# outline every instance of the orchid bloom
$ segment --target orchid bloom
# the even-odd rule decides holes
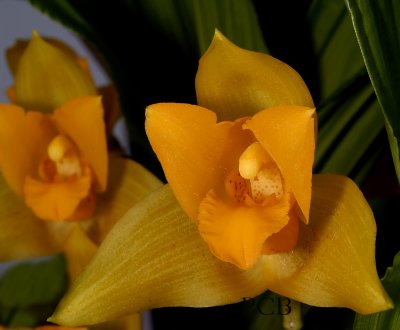
[[[201,59],[196,79],[196,89],[199,105],[168,103],[151,105],[147,109],[146,129],[151,143],[162,165],[169,183],[137,204],[115,225],[91,262],[63,299],[51,319],[55,323],[73,326],[96,323],[145,309],[169,306],[203,307],[234,303],[269,290],[311,305],[326,307],[348,307],[364,315],[392,308],[392,302],[384,290],[376,272],[375,255],[376,224],[370,207],[357,186],[348,178],[338,175],[312,175],[316,120],[311,97],[304,83],[297,73],[285,64],[267,55],[241,49],[216,32],[212,45]]]
[[[88,73],[74,57],[51,45],[34,33],[28,45],[24,44],[22,54],[17,48],[8,53],[17,78],[11,93],[13,104],[0,104],[0,193],[1,197],[0,212],[0,262],[65,252],[69,274],[71,281],[78,275],[94,254],[98,246],[117,220],[135,203],[160,186],[160,181],[140,165],[130,160],[108,155],[106,140],[106,127],[103,106],[116,101],[109,97],[104,103],[96,90]],[[140,315],[134,315],[118,322],[121,329],[137,329],[140,323]]]

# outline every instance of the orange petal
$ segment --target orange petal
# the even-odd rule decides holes
[[[295,212],[291,211],[289,214],[289,221],[287,225],[278,232],[270,236],[265,242],[262,249],[262,254],[270,254],[289,251],[295,248],[298,241],[299,231],[299,222]]]
[[[57,131],[53,124],[45,115],[35,112],[25,112],[22,108],[12,105],[0,105],[0,155],[1,159],[2,173],[8,183],[15,193],[22,195],[23,183],[27,175],[36,176],[39,163],[45,156],[47,151],[47,146],[51,140],[57,133]]]
[[[24,187],[24,194],[26,203],[40,219],[58,221],[67,220],[73,215],[79,204],[88,194],[91,186],[91,175],[89,170],[83,176],[76,180],[60,182],[44,182],[36,180],[28,176],[25,180]]]
[[[221,200],[211,191],[207,195],[200,206],[198,229],[204,239],[209,245],[214,255],[221,260],[229,262],[242,269],[247,269],[255,264],[255,262],[259,259],[263,245],[267,238],[278,232],[289,223],[289,217],[290,201],[289,196],[284,197],[280,202],[274,205],[262,207],[251,207],[232,205],[225,203]]]
[[[237,168],[239,156],[249,144],[252,138],[251,133],[241,129],[241,124],[229,122],[216,123],[216,114],[202,107],[186,104],[164,103],[149,106],[146,111],[146,131],[153,148],[162,165],[168,181],[182,207],[193,220],[197,218],[199,204],[210,189],[214,190],[218,195],[224,188],[224,178],[233,168]]]
[[[307,223],[308,221],[311,196],[312,165],[314,160],[315,140],[314,120],[315,111],[309,108],[296,106],[287,106],[283,107],[276,107],[267,109],[258,113],[245,123],[243,127],[251,130],[254,134],[256,138],[267,151],[274,160],[280,170],[285,183],[293,193],[298,205],[302,219]]]
[[[75,61],[70,54],[66,54],[61,50],[51,45],[39,37],[37,33],[33,32],[31,41],[29,43],[19,61],[15,81],[17,103],[30,110],[49,112],[62,104],[68,100],[79,96],[88,95],[96,95],[96,90],[90,77]]]
[[[212,43],[200,60],[199,66],[196,77],[196,91],[198,104],[216,112],[221,120],[232,120],[247,116],[251,116],[261,110],[270,107],[284,105],[296,105],[314,107],[311,96],[304,82],[297,72],[284,63],[266,54],[245,50],[233,44],[218,31],[216,31]]]
[[[87,96],[74,99],[69,101],[64,104],[53,113],[53,118],[58,128],[69,136],[79,148],[93,170],[96,178],[99,191],[105,191],[107,181],[108,159],[105,132],[105,126],[103,118],[103,109],[100,97],[93,97]]]

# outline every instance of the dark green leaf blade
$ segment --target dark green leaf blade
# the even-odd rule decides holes
[[[64,256],[58,255],[49,259],[38,261],[32,261],[20,263],[6,271],[0,280],[0,323],[12,326],[33,326],[45,321],[52,311],[64,292],[68,283],[66,272]]]
[[[397,175],[400,181],[400,166],[399,149],[400,127],[400,112],[399,108],[400,100],[400,95],[397,88],[400,84],[400,62],[398,55],[400,52],[400,2],[395,0],[382,1],[372,0],[346,0],[365,62],[385,118],[385,122]]]

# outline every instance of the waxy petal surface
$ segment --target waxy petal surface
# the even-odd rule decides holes
[[[315,177],[310,223],[301,226],[299,244],[293,252],[263,256],[255,266],[245,271],[215,258],[199,234],[195,226],[180,208],[168,186],[160,189],[138,203],[116,224],[105,240],[92,261],[61,302],[50,321],[66,325],[92,324],[112,319],[135,312],[153,308],[171,306],[186,306],[201,307],[227,304],[241,301],[243,297],[252,297],[268,289],[311,305],[351,308],[360,313],[373,313],[390,308],[392,304],[385,292],[376,273],[374,251],[376,229],[372,213],[360,191],[352,181],[340,176],[319,175]]]
[[[88,194],[90,189],[91,183],[90,172],[78,179],[70,181],[55,183],[48,183],[35,180],[30,177],[27,177],[24,184],[24,192],[26,205],[31,208],[38,218],[46,220],[57,221],[63,221],[67,220],[73,215],[79,204]]]
[[[293,194],[301,212],[303,220],[307,223],[309,213],[311,194],[311,187],[312,167],[314,159],[315,141],[315,110],[306,107],[292,106],[281,106],[267,109],[258,113],[246,122],[244,126],[252,131],[256,138],[274,160],[281,172],[283,180]]]
[[[200,211],[198,219],[198,226],[200,234],[208,244],[211,250],[216,257],[223,261],[229,262],[242,269],[246,269],[255,264],[259,258],[265,241],[274,234],[278,232],[289,223],[290,197],[287,196],[278,203],[274,205],[266,207],[254,207],[240,206],[226,203],[219,199],[212,190],[207,195],[200,205]]]
[[[213,112],[195,105],[168,103],[162,103],[149,106],[146,112],[146,131],[151,144],[161,163],[168,181],[174,191],[175,195],[190,218],[196,221],[198,214],[198,206],[209,190],[213,190],[219,195],[223,193],[225,178],[230,171],[237,168],[239,156],[250,143],[252,138],[251,133],[241,129],[241,123],[226,122],[216,123],[217,119]]]
[[[299,242],[296,248],[291,252],[261,257],[268,264],[265,275],[269,280],[268,289],[280,294],[311,305],[325,307],[348,307],[362,314],[374,313],[388,309],[392,307],[392,303],[382,286],[376,271],[375,258],[375,248],[376,226],[372,212],[367,202],[358,188],[350,179],[339,175],[314,175],[313,180],[313,190],[310,217],[310,221],[308,225],[301,224]]]
[[[217,31],[209,48],[200,60],[199,66],[196,77],[196,91],[198,104],[217,113],[219,120],[234,120],[241,117],[250,116],[266,108],[283,105],[295,105],[313,107],[313,101],[305,83],[295,70],[284,63],[266,54],[245,50],[233,44]]]
[[[96,89],[90,77],[73,59],[70,54],[66,54],[62,51],[46,42],[39,37],[37,33],[33,33],[32,38],[29,44],[18,62],[18,66],[15,79],[16,97],[16,103],[24,107],[25,109],[46,112],[50,112],[68,100],[79,96],[96,95]]]
[[[49,118],[42,114],[37,112],[26,112],[18,106],[1,104],[0,107],[0,163],[3,175],[13,191],[19,195],[23,195],[23,183],[27,175],[36,176],[39,162],[46,156],[47,147],[53,137],[57,134],[57,130]]]
[[[104,192],[107,182],[108,160],[105,132],[105,126],[103,118],[103,109],[100,97],[80,97],[66,102],[54,112],[53,119],[60,131],[68,135],[79,148],[82,153],[93,170],[97,183],[97,189]]]

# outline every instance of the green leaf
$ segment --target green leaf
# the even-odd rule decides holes
[[[67,279],[65,271],[65,264],[63,256],[56,256],[48,261],[32,262],[25,262],[17,265],[6,272],[0,280],[0,306],[11,308],[25,308],[34,306],[50,304],[55,302],[62,296],[67,284]]]
[[[50,316],[56,305],[66,289],[67,283],[66,271],[64,258],[61,254],[44,260],[36,260],[19,263],[6,271],[0,280],[0,324],[4,324],[10,326],[34,326],[44,322]]]
[[[322,1],[314,0],[308,12],[309,22],[311,29],[315,54],[317,59],[320,77],[320,101],[324,102],[346,82],[358,75],[360,71],[364,68],[364,63],[351,22],[351,21],[343,1],[331,0]]]
[[[399,181],[400,177],[399,141],[400,133],[400,112],[399,108],[400,100],[400,95],[397,88],[400,84],[400,61],[398,56],[400,52],[400,2],[395,0],[384,1],[370,0],[346,0],[365,62],[380,104],[382,108],[396,171]]]
[[[388,268],[384,277],[382,280],[383,285],[388,293],[391,297],[394,303],[394,309],[384,312],[367,315],[361,315],[357,314],[355,320],[353,329],[358,330],[393,330],[400,329],[400,251],[394,258],[393,266]]]

